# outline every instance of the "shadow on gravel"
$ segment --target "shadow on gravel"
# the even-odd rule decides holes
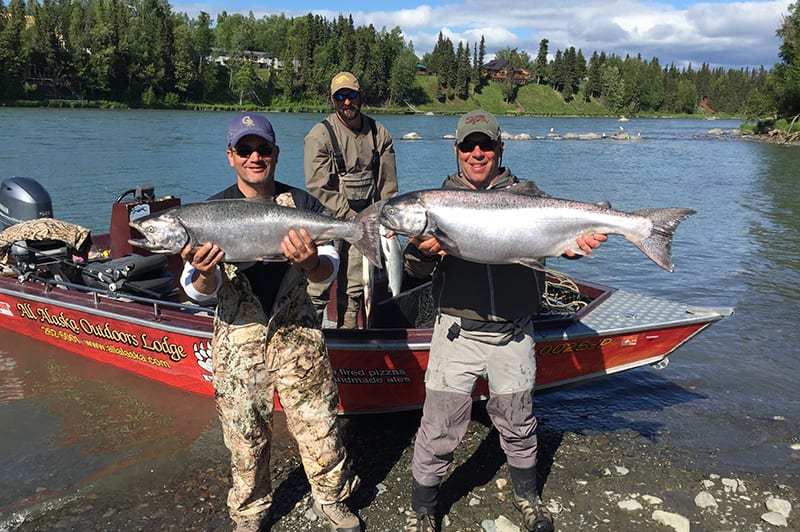
[[[344,444],[351,459],[353,469],[361,479],[361,485],[348,502],[354,511],[368,507],[378,494],[378,484],[384,481],[391,470],[395,467],[405,451],[413,452],[413,439],[419,424],[421,411],[359,415],[341,418]],[[308,494],[310,489],[302,466],[298,461],[297,466],[280,483],[275,490],[268,526],[272,526],[291,512],[297,504]]]
[[[355,416],[348,419],[345,428],[345,444],[352,459],[354,468],[361,478],[362,485],[352,498],[352,506],[356,509],[368,507],[378,494],[378,484],[382,483],[407,451],[409,463],[413,452],[413,441],[420,422],[421,411]],[[411,474],[409,466],[408,475],[409,497],[410,497]]]
[[[540,492],[546,497],[548,479],[554,466],[555,457],[569,433],[587,434],[632,433],[655,442],[662,424],[657,421],[628,419],[627,412],[645,412],[656,413],[674,405],[704,399],[703,395],[685,389],[649,372],[634,372],[629,375],[615,377],[569,389],[541,394],[535,398],[538,427],[538,467]],[[358,415],[342,418],[343,439],[355,471],[362,479],[361,487],[350,499],[351,508],[358,512],[369,507],[379,495],[379,485],[390,485],[393,491],[399,491],[400,500],[410,504],[411,469],[414,438],[420,422],[421,411]],[[454,466],[441,486],[438,515],[447,515],[456,503],[472,494],[477,496],[478,488],[490,484],[499,474],[510,482],[507,473],[501,472],[506,463],[505,454],[500,446],[498,433],[492,426],[483,401],[473,403],[471,427],[454,454]],[[273,525],[291,513],[309,492],[309,486],[298,459],[292,465],[286,464],[287,477],[277,482],[269,525]]]

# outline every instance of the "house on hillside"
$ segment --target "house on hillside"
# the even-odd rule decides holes
[[[509,67],[509,59],[495,59],[482,66],[482,71],[484,76],[489,78],[492,82],[503,83],[510,78],[515,85],[524,85],[532,82],[533,76],[531,72],[522,68],[516,68],[512,71]]]
[[[269,68],[275,70],[281,68],[283,64],[277,58],[273,57],[269,53],[257,51],[246,50],[242,52],[242,60],[245,61],[256,63],[259,68]],[[216,48],[212,50],[212,55],[207,59],[225,67],[231,59],[230,53]]]

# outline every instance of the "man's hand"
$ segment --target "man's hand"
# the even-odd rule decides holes
[[[321,258],[318,253],[318,249],[316,244],[306,229],[290,229],[288,233],[281,243],[281,247],[282,251],[289,261],[301,269],[306,275],[309,280],[317,282],[328,278],[332,272],[332,266],[330,262],[327,258]]]
[[[207,242],[197,248],[192,248],[189,243],[181,250],[181,257],[193,267],[199,273],[205,275],[214,274],[216,267],[224,258],[224,252],[218,245]]]
[[[595,249],[599,248],[601,243],[607,241],[608,236],[604,234],[593,234],[591,235],[585,235],[576,239],[576,243],[580,249],[588,253],[592,252]],[[572,249],[567,249],[564,254],[568,258],[577,258],[581,256],[573,251]]]
[[[224,258],[224,253],[218,245],[207,242],[197,248],[193,249],[189,243],[181,250],[181,257],[195,269],[192,279],[192,283],[196,290],[203,294],[212,294],[217,288],[217,266]]]
[[[318,256],[316,244],[305,229],[290,229],[288,233],[281,242],[281,250],[290,262],[304,270],[308,270],[312,268],[316,265]]]
[[[438,239],[434,237],[430,237],[423,239],[416,237],[409,238],[409,242],[416,246],[424,255],[432,257],[438,255],[444,256],[449,254]]]

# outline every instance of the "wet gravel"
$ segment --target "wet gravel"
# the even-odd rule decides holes
[[[629,429],[601,432],[575,432],[559,430],[540,417],[540,468],[543,479],[542,496],[556,514],[556,531],[608,530],[639,531],[747,531],[800,530],[797,475],[757,475],[698,467],[666,447]],[[7,530],[140,530],[223,531],[232,529],[224,503],[229,484],[228,457],[217,423],[192,445],[190,452],[141,465],[113,480],[108,479],[82,488],[72,496],[35,505],[27,510],[16,525],[7,523]],[[368,531],[396,532],[402,530],[409,501],[410,465],[419,411],[384,415],[356,416],[342,419],[347,446],[363,483],[351,501]],[[481,403],[476,404],[468,433],[455,455],[455,466],[442,486],[440,507],[442,531],[497,532],[520,530],[518,514],[513,507],[508,473],[496,434]],[[311,513],[308,487],[292,440],[282,433],[283,414],[275,415],[278,434],[272,452],[276,491],[268,528],[277,532],[328,531]]]

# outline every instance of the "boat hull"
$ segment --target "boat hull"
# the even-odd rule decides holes
[[[211,372],[211,338],[213,315],[198,307],[153,301],[136,301],[100,290],[66,290],[54,285],[2,277],[0,281],[0,327],[75,353],[196,394],[213,395]],[[688,340],[732,311],[728,309],[694,309],[678,303],[583,282],[582,290],[591,293],[596,302],[591,310],[569,320],[547,320],[536,324],[537,355],[537,392],[568,386],[661,361]],[[420,408],[424,400],[424,378],[431,336],[431,329],[367,329],[355,330],[325,329],[327,346],[339,394],[339,409],[342,414],[397,411]],[[487,382],[480,380],[475,391],[475,398],[488,396]]]

